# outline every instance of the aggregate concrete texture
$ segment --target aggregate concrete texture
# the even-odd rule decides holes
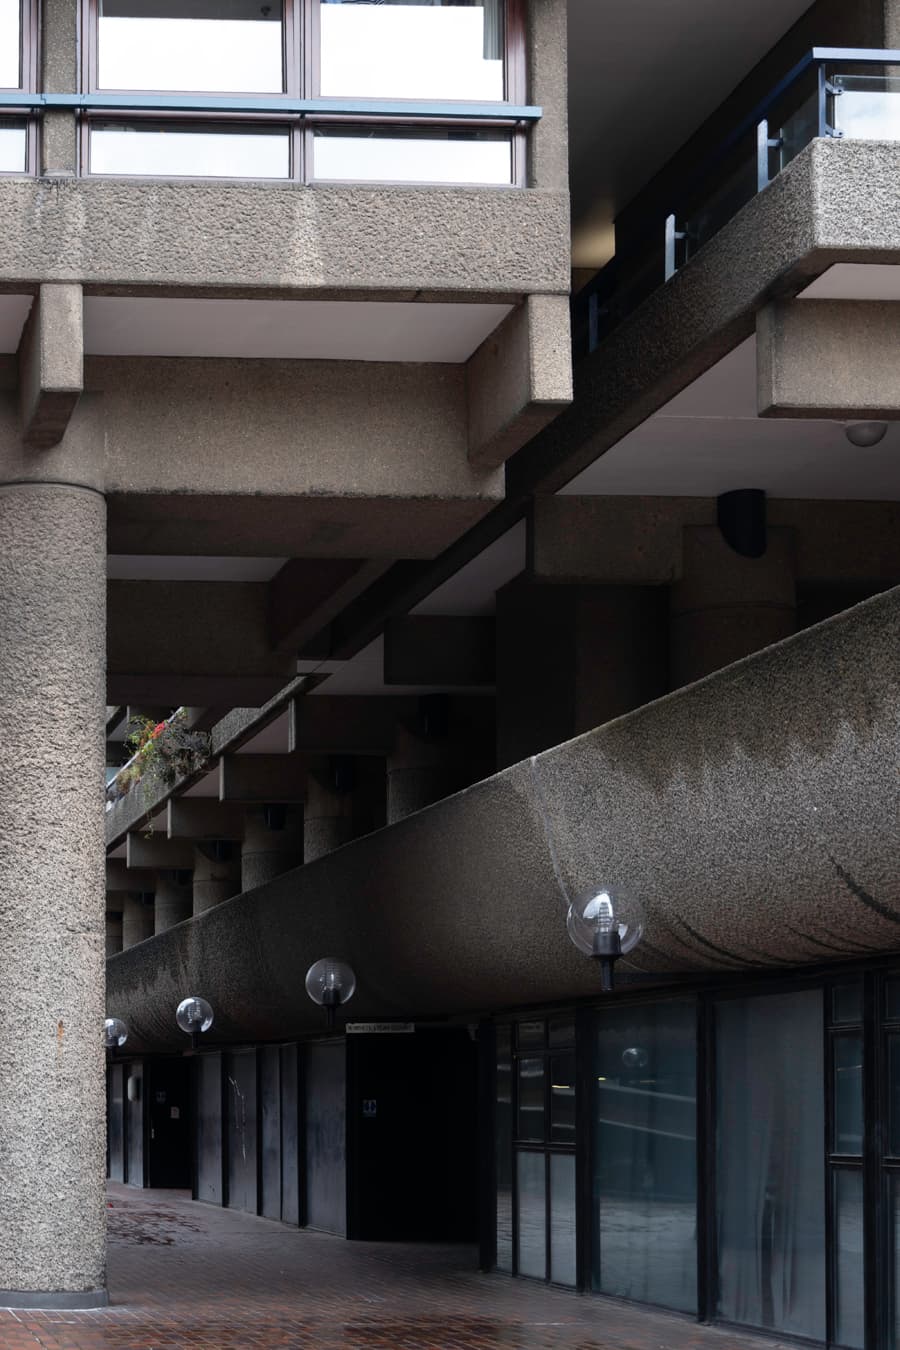
[[[0,1291],[94,1292],[102,1300],[105,1275],[104,1147],[105,1070],[100,1032],[104,1015],[105,924],[103,783],[106,537],[104,500],[95,492],[58,485],[0,485],[0,683],[4,712],[0,752],[0,1114]]]
[[[572,896],[604,885],[620,893],[625,917],[643,916],[646,936],[630,959],[633,968],[661,975],[785,967],[900,949],[900,869],[897,864],[897,774],[900,739],[900,589],[896,589],[343,848],[108,961],[109,1012],[126,1018],[140,1046],[175,1045],[170,1009],[195,986],[217,1009],[216,1034],[224,1040],[287,1038],[317,1025],[298,975],[323,951],[342,955],[359,973],[356,1016],[421,1016],[472,1012],[596,994],[596,972],[567,939],[565,909]]]
[[[113,286],[121,293],[147,286],[262,289],[288,294],[322,291],[455,292],[521,296],[530,293],[567,293],[569,285],[568,197],[564,185],[548,191],[439,187],[339,186],[209,182],[60,179],[7,179],[0,183],[0,231],[5,243],[0,265],[0,283],[31,284],[49,280]]]

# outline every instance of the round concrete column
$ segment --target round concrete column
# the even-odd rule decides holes
[[[104,835],[105,501],[88,489],[46,484],[0,485],[0,687],[3,691],[3,724],[0,739],[0,1035],[3,1059],[0,1130],[0,1306],[97,1306],[105,1302],[105,1066],[103,1053],[105,914]]]
[[[122,951],[150,938],[154,935],[155,919],[154,893],[136,894],[124,896],[122,919]]]
[[[106,957],[108,958],[122,951],[123,941],[123,920],[121,911],[108,911],[106,913]]]
[[[247,892],[272,880],[283,873],[300,865],[303,860],[303,813],[301,808],[275,805],[248,809],[245,815],[245,825],[241,853],[241,892]]]
[[[308,776],[306,804],[304,810],[304,861],[308,863],[338,848],[353,838],[353,791],[334,786],[334,775],[329,765],[324,764],[316,768],[312,768]]]
[[[730,548],[715,525],[686,528],[683,534],[683,578],[672,585],[670,595],[670,687],[680,688],[796,632],[796,608],[793,533],[787,529],[769,529],[765,555],[760,558],[746,558]]]
[[[419,737],[402,724],[398,724],[394,745],[387,762],[387,822],[390,824],[441,799],[456,790],[460,781],[460,768],[456,746],[449,737],[431,739]]]
[[[241,889],[241,871],[240,856],[236,845],[228,841],[221,843],[211,841],[195,845],[194,856],[192,911],[194,915],[200,914],[239,893]]]
[[[154,906],[154,934],[158,934],[191,917],[193,912],[192,872],[185,870],[160,871],[157,876]]]

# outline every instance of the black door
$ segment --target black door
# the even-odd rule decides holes
[[[190,1085],[191,1060],[182,1058],[147,1060],[149,1130],[147,1168],[149,1188],[190,1189],[192,1184],[191,1152]]]

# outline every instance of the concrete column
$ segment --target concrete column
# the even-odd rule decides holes
[[[154,936],[155,918],[155,908],[153,893],[135,893],[124,897],[122,919],[122,949],[126,950],[131,947]]]
[[[41,10],[41,88],[47,93],[71,93],[78,89],[78,0],[44,0]],[[76,121],[74,111],[48,110],[40,122],[40,171],[42,175],[72,176],[76,172],[77,154]]]
[[[393,823],[451,794],[456,789],[459,765],[455,762],[454,749],[447,736],[431,738],[417,735],[406,726],[399,723],[393,748],[387,762],[387,822]]]
[[[673,690],[699,679],[796,632],[796,605],[793,531],[782,528],[768,529],[766,554],[759,558],[744,557],[729,547],[716,526],[685,527],[683,539],[683,576],[670,589],[670,679]]]
[[[154,934],[158,934],[191,917],[193,912],[192,872],[185,869],[159,871],[157,876],[154,906]]]
[[[123,941],[123,926],[122,911],[106,911],[106,957],[108,958],[122,951]]]
[[[241,860],[237,845],[230,841],[211,841],[196,844],[194,852],[193,887],[193,914],[198,915],[239,893],[241,889]]]
[[[241,892],[247,892],[272,880],[283,873],[300,865],[303,860],[303,812],[301,807],[276,806],[248,808],[246,812],[241,857]]]
[[[88,489],[46,484],[7,484],[0,487],[0,684],[4,696],[0,753],[0,1040],[3,1080],[0,1095],[0,1306],[33,1306],[42,1298],[52,1306],[97,1306],[105,1303],[105,1069],[101,1032],[104,1015],[105,880],[103,810],[106,514],[103,496]]]
[[[304,810],[304,861],[308,863],[336,849],[353,838],[353,794],[349,784],[340,783],[341,770],[336,770],[327,760],[311,766],[307,787],[307,797]]]
[[[518,578],[497,594],[497,767],[506,767],[621,716],[665,693],[667,686],[667,593],[663,586],[541,583]]]

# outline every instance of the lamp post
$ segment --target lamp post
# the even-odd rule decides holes
[[[212,1007],[206,1000],[198,996],[189,996],[180,1003],[176,1011],[176,1022],[180,1029],[191,1038],[191,1050],[198,1050],[200,1041],[200,1035],[208,1031],[213,1024],[214,1016]]]
[[[104,1045],[109,1054],[109,1058],[115,1058],[116,1051],[124,1045],[128,1037],[128,1027],[122,1019],[107,1017],[104,1022]]]
[[[335,958],[322,958],[314,963],[308,970],[305,981],[306,992],[312,1001],[325,1008],[328,1029],[334,1028],[336,1009],[348,1002],[355,992],[356,986],[355,973],[347,963]]]
[[[571,903],[567,915],[567,930],[570,938],[577,948],[599,962],[601,987],[605,993],[613,990],[615,962],[622,956],[633,950],[642,936],[643,926],[640,922],[632,924],[621,922],[612,896],[608,890],[602,890],[597,893]]]

